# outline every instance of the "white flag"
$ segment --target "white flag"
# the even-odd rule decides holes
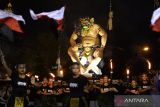
[[[0,10],[0,19],[3,19],[11,17],[12,18],[18,21],[22,21],[25,25],[25,21],[21,15],[17,15],[10,12],[4,10]]]
[[[42,16],[46,16],[55,20],[62,20],[64,16],[65,7],[60,8],[59,10],[55,10],[50,12],[44,12],[37,14],[35,14],[33,10],[30,9],[30,14],[33,20],[37,20],[38,18]]]
[[[160,18],[160,7],[154,11],[151,19],[151,25],[154,25],[156,21]]]

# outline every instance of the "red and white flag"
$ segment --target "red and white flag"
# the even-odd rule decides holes
[[[160,32],[160,7],[154,11],[152,16],[151,21],[152,30],[156,32]]]
[[[44,16],[48,16],[46,17],[53,19],[57,21],[58,25],[57,29],[60,30],[61,30],[62,22],[62,21],[64,17],[64,15],[65,7],[61,7],[59,10],[55,10],[50,12],[44,12],[37,14],[35,14],[33,10],[30,9],[30,14],[33,20],[37,20],[42,17]]]
[[[0,23],[4,23],[5,24],[12,30],[16,31],[17,32],[21,32],[22,33],[23,32],[21,28],[19,23],[18,22],[18,21],[22,21],[25,25],[25,21],[21,15],[17,15],[10,12],[4,10],[0,10]]]

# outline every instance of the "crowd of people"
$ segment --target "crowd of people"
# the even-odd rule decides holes
[[[80,74],[80,67],[79,63],[73,63],[70,68],[70,69],[72,73],[69,78],[59,78],[57,79],[44,77],[42,81],[36,81],[34,77],[35,76],[30,77],[30,78],[26,76],[26,65],[24,64],[18,64],[16,68],[18,70],[10,72],[11,70],[7,71],[12,80],[11,85],[12,88],[8,87],[7,95],[11,95],[10,96],[5,98],[6,99],[7,107],[29,107],[27,106],[33,107],[31,106],[38,107],[90,107],[113,107],[114,105],[114,95],[150,95],[151,92],[153,88],[147,73],[142,73],[139,80],[133,79],[129,80],[131,81],[124,82],[120,80],[111,80],[108,75],[104,75],[98,78],[94,79],[89,79]],[[1,93],[1,96],[5,96],[6,94]]]

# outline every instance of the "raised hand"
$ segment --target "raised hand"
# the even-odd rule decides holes
[[[1,48],[0,49],[0,56],[2,64],[3,64],[7,63],[5,62],[4,55]]]
[[[5,60],[3,52],[1,48],[0,49],[0,56],[2,64],[6,70],[7,73],[10,77],[12,72],[12,71],[8,66]]]

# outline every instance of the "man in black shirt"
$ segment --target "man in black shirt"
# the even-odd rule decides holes
[[[42,84],[39,88],[37,92],[38,96],[39,94],[40,99],[40,103],[41,107],[45,107],[46,104],[46,107],[48,102],[47,95],[48,83],[48,79],[45,77],[44,76],[42,83]]]
[[[59,78],[56,82],[56,84],[54,88],[55,88],[55,93],[56,97],[57,105],[61,105],[63,101],[63,89],[62,80],[60,79]]]
[[[87,78],[81,75],[80,72],[80,67],[79,63],[74,62],[71,67],[72,75],[70,79],[68,81],[70,92],[70,98],[71,96],[70,103],[70,107],[88,107],[87,102],[84,96],[85,96],[85,92],[87,91],[86,88],[88,82]]]
[[[49,100],[48,103],[48,107],[56,107],[57,106],[55,94],[55,89],[54,85],[53,80],[52,78],[49,78],[48,83],[48,87],[47,91],[48,99]]]
[[[29,86],[31,85],[31,81],[29,77],[26,76],[26,65],[23,63],[16,64],[18,65],[15,67],[15,71],[13,71],[8,67],[6,62],[5,61],[3,54],[1,52],[1,58],[2,64],[6,70],[6,71],[11,78],[12,80],[12,92],[11,96],[8,101],[8,107],[28,107],[28,99],[27,94],[29,94]],[[33,84],[36,82],[32,81],[32,85]]]
[[[141,76],[141,81],[139,83],[139,93],[142,95],[150,95],[151,87],[151,85],[148,75],[145,73],[144,72]]]
[[[114,107],[114,96],[117,92],[118,94],[118,91],[114,85],[110,82],[108,77],[106,74],[103,78],[103,85],[102,83],[99,87],[100,91],[100,94],[98,98],[98,103],[99,107]]]
[[[8,107],[28,107],[28,101],[27,94],[29,94],[29,86],[31,85],[31,81],[30,78],[25,75],[26,69],[26,65],[24,64],[18,64],[16,70],[17,68],[17,71],[9,72],[8,73],[10,76],[12,80],[12,94],[8,101]]]
[[[132,81],[131,79],[131,82],[125,91],[125,94],[132,95],[138,95],[139,93],[139,89],[137,81],[133,79]]]

